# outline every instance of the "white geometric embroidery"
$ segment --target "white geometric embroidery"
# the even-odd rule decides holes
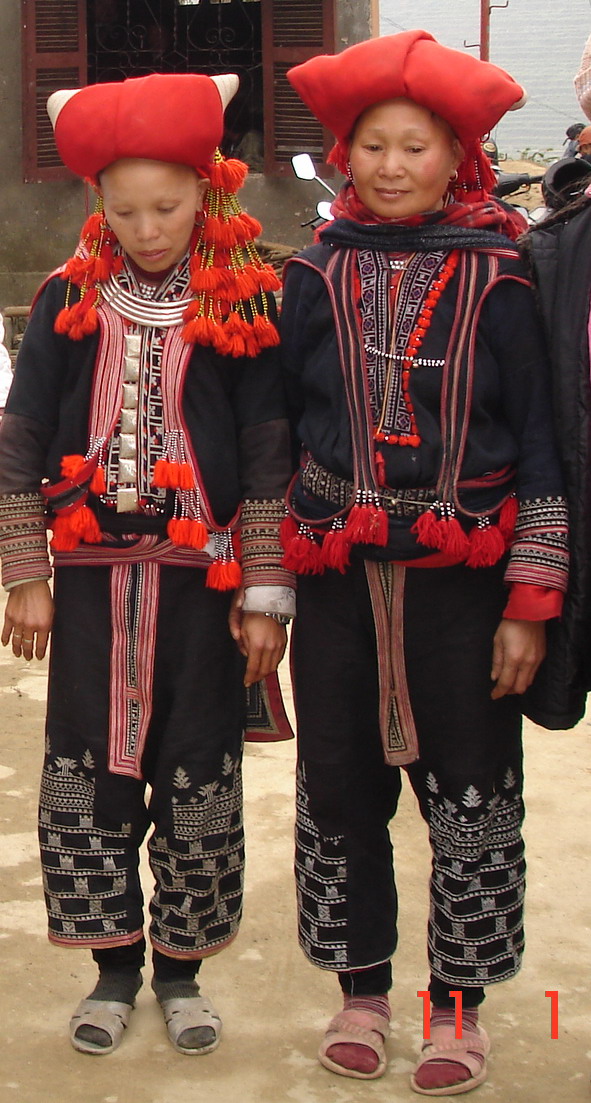
[[[173,781],[173,785],[178,789],[185,789],[190,788],[191,784],[189,776],[183,768],[178,767],[175,772]]]
[[[482,797],[476,788],[472,785],[470,785],[465,792],[462,801],[465,807],[472,808],[478,807],[482,802]]]

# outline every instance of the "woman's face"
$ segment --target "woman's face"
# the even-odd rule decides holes
[[[379,217],[397,219],[440,209],[451,177],[463,158],[462,147],[445,122],[426,109],[406,99],[396,99],[378,104],[364,112],[357,122],[350,150],[350,164],[356,190],[363,204]]]
[[[143,270],[156,273],[171,267],[179,261],[187,251],[195,222],[195,212],[201,210],[209,181],[199,178],[194,170],[188,166],[141,159],[122,159],[112,164],[100,174],[100,190],[103,197],[106,219],[128,256]]]

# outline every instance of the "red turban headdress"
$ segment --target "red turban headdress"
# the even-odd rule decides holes
[[[464,147],[466,159],[459,172],[465,192],[484,190],[494,182],[490,168],[480,149],[480,140],[499,120],[506,111],[522,106],[526,98],[523,88],[506,72],[493,64],[481,61],[469,54],[440,45],[429,33],[422,30],[412,30],[395,35],[371,39],[352,46],[337,55],[318,55],[288,71],[288,80],[319,121],[336,136],[337,144],[330,158],[341,170],[345,170],[349,144],[357,119],[370,106],[401,96],[435,113],[448,123]]]
[[[202,170],[210,164],[223,134],[225,107],[238,88],[238,77],[232,73],[213,78],[203,74],[153,74],[145,77],[131,78],[118,82],[89,85],[79,90],[55,92],[48,100],[48,112],[54,127],[56,145],[64,163],[76,174],[96,182],[99,172],[121,158],[141,158],[181,164]]]

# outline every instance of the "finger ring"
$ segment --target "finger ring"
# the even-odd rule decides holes
[[[13,632],[13,640],[16,641],[21,639],[21,634],[17,634]]]
[[[31,644],[33,641],[32,637],[31,639],[25,638],[23,636],[22,642],[26,644]]]

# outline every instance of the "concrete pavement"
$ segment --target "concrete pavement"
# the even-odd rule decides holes
[[[235,944],[204,964],[200,979],[224,1018],[223,1042],[215,1053],[198,1059],[179,1055],[168,1044],[161,1015],[149,987],[149,970],[126,1036],[118,1052],[107,1058],[78,1055],[69,1044],[66,1024],[75,1005],[94,985],[94,971],[88,952],[54,948],[47,942],[36,838],[36,799],[42,756],[46,664],[27,664],[4,649],[0,655],[0,1010],[3,1044],[0,1065],[0,1103],[265,1103],[417,1103],[407,1081],[422,1039],[422,1002],[415,994],[426,985],[425,934],[429,858],[425,828],[408,785],[393,830],[401,904],[400,945],[396,956],[392,1035],[387,1045],[391,1063],[380,1081],[364,1082],[337,1077],[320,1067],[315,1056],[320,1034],[339,1004],[336,979],[308,964],[297,946],[292,871],[294,743],[247,745],[245,760],[247,879],[244,922]],[[573,733],[549,733],[528,724],[526,740],[528,878],[527,949],[523,971],[515,981],[492,988],[481,1017],[493,1040],[489,1080],[468,1098],[511,1103],[576,1103],[590,1100],[590,957],[589,816],[591,781],[590,720],[584,720]],[[556,1002],[558,1038],[551,1037]]]

